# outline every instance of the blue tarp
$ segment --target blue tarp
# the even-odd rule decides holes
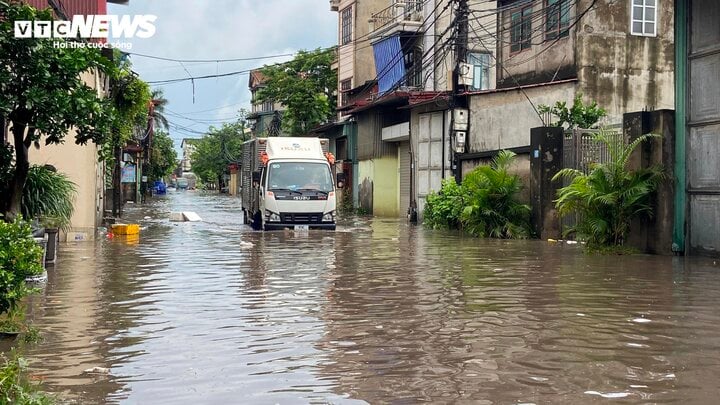
[[[399,36],[395,35],[373,44],[373,50],[374,54],[379,94],[381,95],[393,88],[396,84],[404,79],[405,71],[404,60]]]
[[[165,183],[161,181],[155,181],[154,184],[155,194],[165,194],[167,190],[166,187]]]

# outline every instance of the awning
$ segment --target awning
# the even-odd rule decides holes
[[[381,95],[393,88],[399,82],[404,79],[405,73],[404,60],[399,36],[395,35],[373,44],[373,48],[378,84],[378,94]]]

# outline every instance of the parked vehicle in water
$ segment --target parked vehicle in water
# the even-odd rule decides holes
[[[184,190],[188,189],[189,184],[188,179],[184,178],[178,178],[176,181],[176,186],[178,190]]]
[[[242,208],[246,223],[257,229],[268,230],[290,228],[317,228],[334,230],[336,226],[336,197],[332,171],[334,157],[328,152],[329,140],[320,138],[275,137],[253,139],[244,143],[241,170],[241,189]]]

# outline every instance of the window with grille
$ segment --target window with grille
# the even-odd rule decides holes
[[[419,88],[423,86],[422,69],[422,47],[416,46],[404,55],[404,60],[406,72],[405,84],[406,86]]]
[[[545,36],[546,40],[551,40],[563,37],[568,36],[568,31],[570,24],[570,14],[571,2],[568,0],[546,0],[545,8],[546,20],[546,25]]]
[[[352,39],[352,6],[346,8],[341,11],[341,45],[345,45],[351,43]]]
[[[473,79],[472,90],[485,90],[490,88],[490,71],[491,55],[488,53],[468,53],[467,62],[473,65]]]
[[[341,98],[341,106],[344,106],[348,104],[349,100],[349,96],[348,91],[351,90],[351,79],[347,79],[340,82]]]
[[[632,0],[631,23],[631,34],[641,36],[657,36],[657,2],[660,0]]]
[[[522,51],[531,47],[532,17],[532,6],[531,4],[512,11],[510,15],[511,25],[511,53]]]

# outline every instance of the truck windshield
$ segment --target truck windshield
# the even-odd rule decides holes
[[[295,162],[276,162],[270,164],[268,176],[268,190],[318,190],[326,193],[334,190],[331,174],[328,165],[323,163]]]

